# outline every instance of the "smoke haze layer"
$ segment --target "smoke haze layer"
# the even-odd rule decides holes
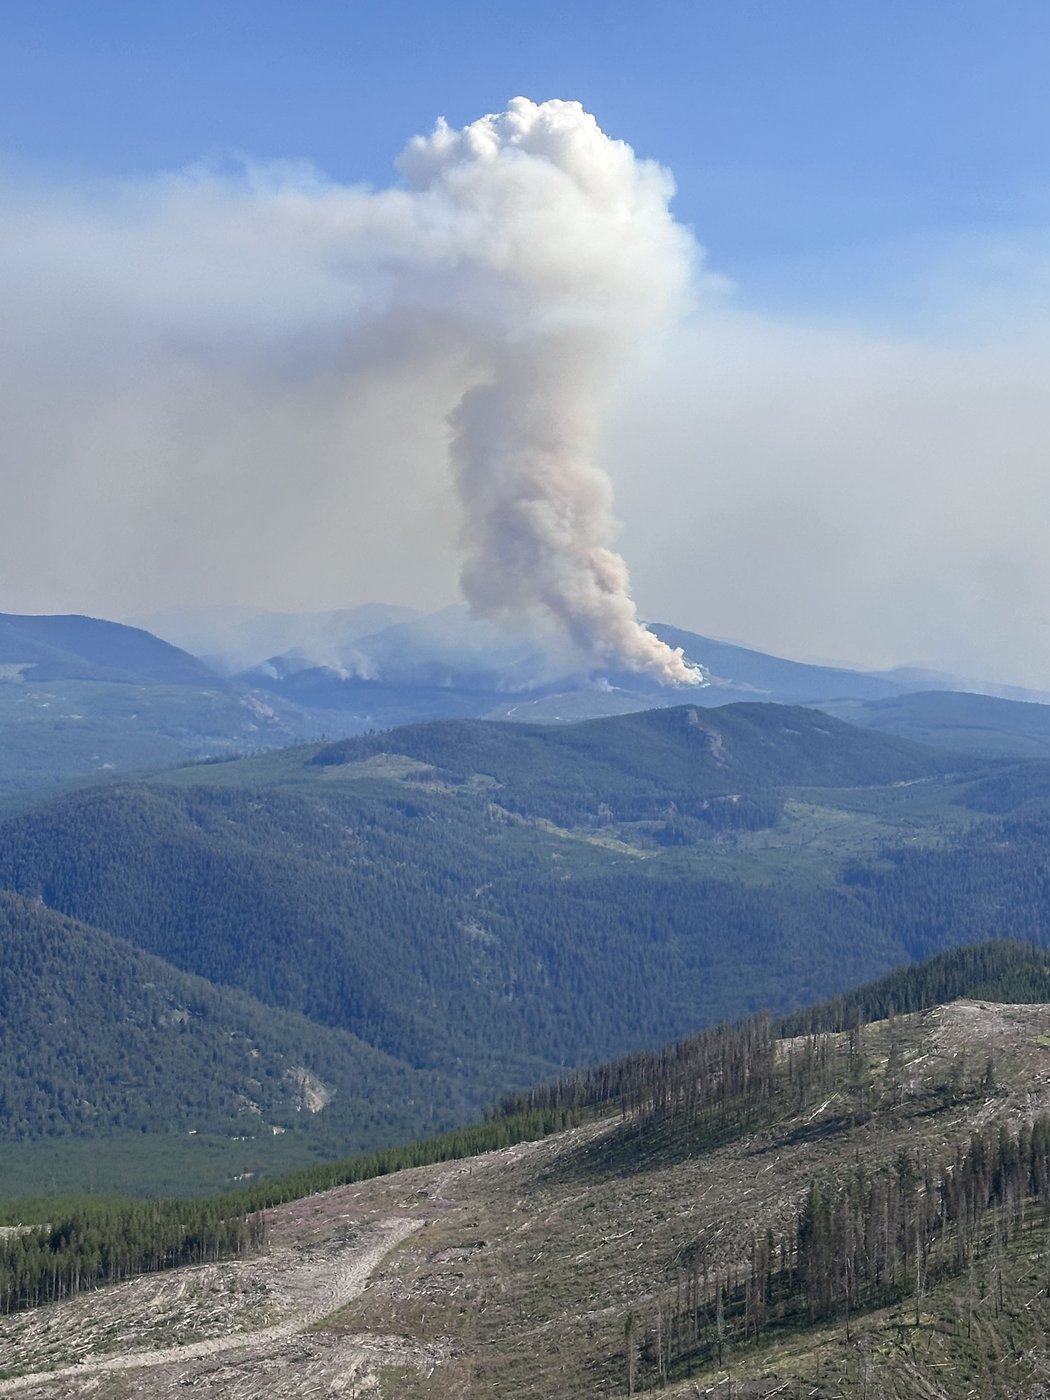
[[[54,355],[56,343],[77,367],[80,427],[72,453],[39,416],[32,429],[56,478],[71,458],[84,468],[72,491],[106,496],[106,509],[132,522],[147,490],[166,520],[148,567],[192,572],[185,534],[217,553],[224,523],[239,522],[257,574],[294,573],[295,559],[342,519],[347,542],[367,524],[388,555],[410,550],[369,499],[383,500],[392,475],[447,549],[458,533],[461,589],[475,615],[528,630],[555,623],[575,646],[581,666],[634,670],[665,682],[698,682],[702,675],[640,625],[616,539],[609,479],[597,464],[597,440],[617,375],[646,337],[673,322],[686,296],[695,244],[669,214],[670,176],[605,135],[577,102],[516,100],[505,111],[454,132],[441,121],[430,136],[413,138],[398,162],[402,186],[378,191],[329,184],[307,167],[247,169],[239,182],[191,170],[63,213],[73,255],[55,275],[48,203],[29,201],[9,212],[22,287],[47,284],[54,326],[27,304],[20,362],[31,365],[38,344],[43,375],[66,374]],[[363,584],[344,545],[345,596],[399,596],[382,574]],[[28,513],[56,496],[54,483],[25,481]],[[250,535],[255,501],[283,496],[287,505],[259,512],[266,535]],[[449,491],[449,446],[460,520],[438,498]],[[118,286],[129,268],[137,287],[129,307]],[[125,481],[118,444],[132,440]]]
[[[633,587],[643,615],[786,655],[882,668],[904,661],[1050,689],[1050,551],[1046,551],[1050,244],[1044,225],[995,240],[924,241],[882,250],[871,299],[908,308],[906,318],[803,314],[800,303],[819,277],[813,262],[791,263],[797,310],[775,315],[745,282],[733,289],[706,270],[692,236],[668,216],[669,177],[592,129],[588,188],[546,156],[487,137],[491,157],[460,156],[464,132],[411,144],[398,189],[349,186],[302,162],[232,160],[116,182],[1,170],[0,478],[4,526],[0,594],[3,610],[132,618],[170,606],[318,612],[379,598],[429,612],[457,601],[465,563],[479,600],[489,577],[472,562],[513,539],[524,556],[529,532],[500,511],[496,477],[467,517],[454,482],[473,473],[482,418],[496,434],[507,377],[543,365],[519,411],[550,425],[546,396],[573,392],[560,428],[586,484],[561,509],[599,520],[600,549],[612,549],[606,467],[614,484]],[[628,599],[557,557],[555,600],[586,583],[603,606]],[[597,195],[636,182],[620,218]],[[564,243],[551,230],[558,199],[573,210]],[[852,251],[850,285],[872,273],[866,251]],[[733,270],[732,250],[715,246],[718,267]],[[684,325],[663,334],[688,297]],[[559,295],[536,298],[541,274]],[[561,519],[548,497],[548,535]],[[488,592],[488,611],[513,616]]]

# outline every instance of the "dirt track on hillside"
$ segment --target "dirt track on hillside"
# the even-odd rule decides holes
[[[210,1390],[231,1397],[274,1395],[272,1377],[266,1384],[267,1360],[297,1353],[305,1364],[309,1349],[298,1344],[304,1332],[356,1298],[386,1255],[422,1226],[422,1220],[402,1217],[375,1222],[359,1237],[308,1251],[298,1258],[293,1250],[269,1266],[287,1264],[275,1293],[290,1313],[277,1323],[249,1329],[237,1325],[258,1310],[258,1301],[223,1320],[213,1315],[213,1325],[229,1327],[230,1331],[201,1340],[111,1355],[87,1354],[81,1362],[0,1382],[0,1394],[20,1393],[25,1397],[128,1395],[159,1395],[188,1385],[205,1394]],[[67,1345],[75,1345],[77,1328],[70,1314],[78,1310],[85,1315],[82,1339],[85,1350],[91,1346],[90,1311],[98,1312],[98,1299],[108,1297],[110,1332],[123,1304],[135,1314],[137,1292],[146,1308],[163,1300],[187,1308],[187,1291],[210,1298],[219,1290],[251,1303],[257,1262],[245,1261],[244,1265],[212,1265],[167,1276],[158,1288],[155,1279],[137,1280],[123,1288],[87,1296],[62,1307],[29,1315],[66,1332]],[[341,1344],[337,1369],[351,1379],[371,1352],[382,1352],[393,1346],[393,1339],[374,1338],[355,1345]],[[293,1380],[279,1392],[289,1396],[301,1393]],[[238,1274],[243,1275],[248,1286],[237,1297]],[[103,1382],[117,1372],[122,1383],[114,1387]],[[17,1333],[18,1318],[9,1331]]]

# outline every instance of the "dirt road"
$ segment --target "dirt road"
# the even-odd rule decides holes
[[[317,1254],[306,1268],[290,1271],[297,1297],[292,1314],[275,1324],[251,1330],[244,1329],[186,1344],[125,1352],[118,1355],[88,1355],[75,1364],[0,1381],[0,1394],[27,1393],[51,1397],[61,1394],[101,1394],[100,1382],[104,1373],[123,1373],[175,1367],[183,1374],[172,1382],[186,1384],[185,1367],[224,1356],[235,1362],[238,1353],[249,1352],[253,1369],[261,1366],[267,1353],[278,1350],[314,1325],[346,1305],[361,1292],[385,1256],[423,1224],[419,1219],[401,1217],[374,1222],[360,1240],[349,1240]],[[160,1385],[143,1393],[161,1393]]]

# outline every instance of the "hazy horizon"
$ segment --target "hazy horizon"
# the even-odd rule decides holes
[[[410,197],[395,157],[444,112],[455,127],[503,110],[514,96],[579,100],[607,135],[674,177],[673,224],[688,240],[691,277],[683,299],[603,387],[593,463],[609,477],[617,532],[601,536],[626,562],[639,615],[791,658],[871,669],[908,665],[1050,689],[1050,557],[1042,541],[1049,512],[1050,198],[1038,132],[1050,105],[1040,74],[1050,43],[1046,11],[1021,3],[1005,16],[968,2],[966,23],[948,24],[938,6],[815,5],[803,18],[658,4],[648,17],[613,3],[601,31],[567,15],[559,52],[540,42],[544,7],[478,29],[462,14],[441,38],[422,25],[419,51],[406,59],[400,35],[424,10],[411,4],[341,10],[304,26],[293,7],[230,5],[225,26],[194,0],[177,15],[130,15],[116,3],[50,17],[17,0],[0,21],[10,40],[1,105],[11,137],[0,158],[6,236],[0,260],[5,549],[0,572],[0,610],[130,617],[181,604],[324,611],[376,598],[427,609],[459,601],[465,517],[450,466],[450,415],[464,393],[464,362],[477,351],[422,281],[428,323],[373,319],[370,297],[389,267],[384,233],[347,248],[336,235],[353,208],[356,229]],[[487,263],[470,293],[480,325],[507,305]],[[105,113],[90,98],[102,85],[113,98]]]

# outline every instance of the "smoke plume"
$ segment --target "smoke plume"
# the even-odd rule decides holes
[[[597,460],[622,371],[683,309],[696,245],[669,213],[670,175],[605,135],[578,103],[518,100],[458,132],[441,123],[402,152],[399,185],[379,190],[333,182],[308,165],[248,165],[233,171],[194,167],[121,187],[9,191],[0,272],[7,333],[0,345],[0,416],[7,424],[5,509],[20,526],[9,531],[4,605],[59,610],[114,610],[214,600],[307,608],[342,605],[348,594],[446,602],[455,567],[450,546],[459,522],[461,587],[473,613],[530,634],[551,634],[551,619],[575,649],[570,664],[633,670],[666,682],[698,682],[701,674],[639,624],[624,562],[616,552],[609,480]],[[459,510],[454,514],[443,449],[448,441]]]
[[[438,279],[422,290],[424,306],[437,296],[441,311],[461,317],[479,375],[451,413],[451,460],[464,516],[462,588],[475,615],[509,621],[539,611],[551,615],[592,661],[650,675],[664,683],[700,683],[703,674],[639,623],[625,562],[612,548],[615,532],[609,479],[594,460],[604,406],[631,348],[671,318],[683,299],[691,268],[692,240],[668,213],[671,177],[656,164],[637,160],[629,145],[609,139],[579,103],[514,99],[503,114],[487,116],[457,132],[440,122],[431,136],[414,138],[398,163],[410,189],[413,219],[431,245],[426,260]]]

